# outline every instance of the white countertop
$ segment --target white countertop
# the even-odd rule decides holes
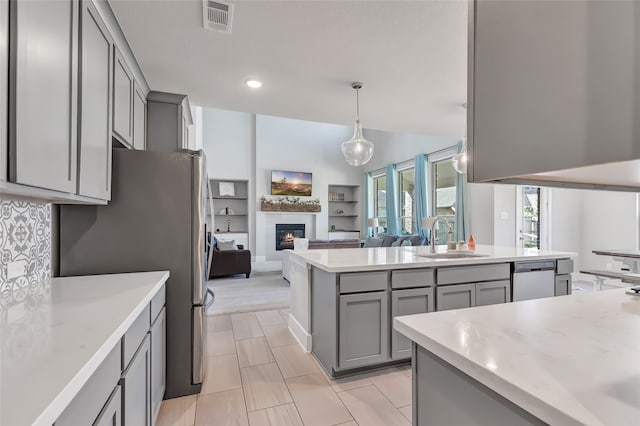
[[[640,415],[640,297],[625,294],[625,289],[613,290],[465,309],[407,316],[395,318],[393,327],[415,342],[547,423],[554,425],[638,425]]]
[[[329,249],[314,249],[306,251],[291,251],[292,256],[328,272],[341,272],[428,267],[434,267],[509,262],[523,260],[536,260],[566,258],[577,257],[576,253],[567,252],[545,251],[534,249],[529,249],[481,245],[477,245],[476,254],[482,254],[486,256],[452,259],[420,257],[430,254],[430,246],[414,246],[379,248],[351,248]],[[445,250],[446,246],[438,246],[439,251]]]
[[[0,426],[43,425],[51,426],[58,417],[117,343],[124,333],[160,289],[169,276],[169,271],[60,278],[55,278],[30,287],[21,294],[8,295],[9,303],[3,294],[3,306],[0,319]]]

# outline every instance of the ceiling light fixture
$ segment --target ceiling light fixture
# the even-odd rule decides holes
[[[372,157],[374,150],[374,144],[364,138],[359,118],[359,91],[362,87],[362,82],[352,82],[352,87],[356,92],[356,121],[354,127],[354,132],[351,139],[343,143],[341,147],[342,153],[347,163],[353,166],[360,166],[366,164]]]
[[[462,174],[467,174],[467,162],[468,158],[467,153],[467,121],[466,112],[467,104],[465,103],[461,105],[465,114],[465,130],[464,135],[462,141],[462,148],[460,152],[452,158],[452,164],[457,173]]]
[[[248,87],[256,89],[261,87],[263,85],[262,81],[258,80],[254,78],[249,78],[245,80],[245,82]]]

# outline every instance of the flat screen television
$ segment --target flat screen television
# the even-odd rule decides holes
[[[312,196],[312,173],[289,171],[272,170],[271,175],[271,195],[290,196]]]

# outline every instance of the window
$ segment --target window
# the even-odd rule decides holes
[[[387,225],[386,202],[386,175],[381,175],[379,176],[373,177],[373,191],[374,217],[377,217],[379,220],[379,226],[386,229]]]
[[[451,158],[446,158],[432,163],[433,177],[433,192],[432,215],[445,217],[454,233],[455,233],[456,207],[456,181],[457,173],[453,167]],[[442,222],[440,221],[436,230],[436,244],[446,244],[448,239],[448,230]],[[454,234],[454,240],[458,237]]]
[[[518,208],[521,213],[519,216],[521,221],[519,229],[519,234],[520,246],[524,248],[535,248],[540,249],[541,243],[540,221],[541,211],[541,188],[537,187],[524,186],[518,188],[521,192],[518,196],[519,204]]]
[[[401,231],[406,234],[414,234],[416,231],[416,226],[414,218],[415,200],[415,171],[414,167],[398,171],[398,176],[400,189],[399,200],[399,207]]]

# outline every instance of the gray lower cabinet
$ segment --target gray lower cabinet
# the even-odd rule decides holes
[[[475,306],[481,306],[494,304],[507,303],[511,301],[511,284],[510,280],[500,280],[502,281],[485,282],[476,284],[476,301]]]
[[[80,108],[79,159],[79,177],[78,194],[106,200],[110,199],[111,167],[111,113],[113,50],[113,40],[92,1],[86,0],[81,3],[82,11],[81,18],[82,22],[80,43],[81,47],[80,85],[81,89]]]
[[[130,147],[133,146],[133,121],[134,79],[133,75],[117,47],[115,50],[113,87],[113,135],[122,143]]]
[[[121,387],[118,385],[112,393],[102,411],[94,423],[94,426],[121,426],[122,422],[122,410],[121,391]]]
[[[563,275],[555,275],[555,296],[568,295],[572,293],[572,283],[570,274]]]
[[[339,295],[339,334],[338,363],[340,369],[352,368],[389,361],[388,346],[389,323],[388,308],[388,297],[386,291],[367,293]]]
[[[398,316],[430,312],[434,311],[434,293],[433,288],[418,288],[414,289],[394,290],[391,293],[391,318]],[[396,331],[392,329],[391,336],[391,357],[393,360],[411,358],[411,341],[407,338]]]
[[[76,194],[77,188],[77,156],[78,30],[79,2],[75,0],[54,1],[11,1],[10,36],[9,85],[10,89],[9,104],[9,180],[15,183]]]
[[[163,308],[151,326],[150,332],[151,342],[151,412],[152,424],[155,424],[162,400],[163,400],[166,383],[166,319],[165,308]]]
[[[123,373],[120,383],[122,387],[123,423],[124,426],[151,426],[151,420],[150,400],[151,392],[150,384],[151,362],[150,339],[148,334],[144,339],[137,352]]]
[[[475,306],[476,302],[476,284],[460,284],[456,285],[440,286],[436,288],[437,296],[437,310],[439,311],[464,308]]]

